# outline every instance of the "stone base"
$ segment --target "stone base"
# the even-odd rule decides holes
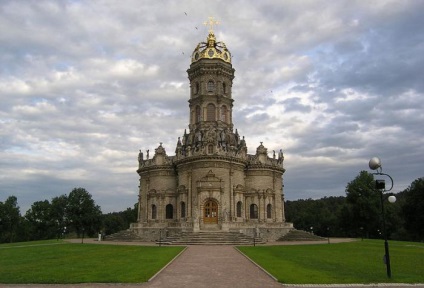
[[[244,234],[250,237],[259,237],[266,241],[275,241],[288,233],[289,231],[294,229],[292,223],[235,223],[228,222],[214,225],[202,225],[198,226],[192,225],[188,225],[185,223],[181,226],[175,225],[178,223],[156,223],[150,227],[145,223],[133,223],[129,230],[136,234],[143,241],[147,241],[151,242],[160,241],[169,237],[173,237],[185,232],[200,232],[205,231],[214,232],[212,231],[221,232],[236,232]]]

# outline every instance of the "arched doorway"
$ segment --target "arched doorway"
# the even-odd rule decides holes
[[[217,224],[218,222],[218,205],[216,201],[212,200],[207,200],[204,205],[203,214],[203,220],[204,224]]]

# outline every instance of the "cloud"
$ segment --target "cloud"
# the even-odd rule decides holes
[[[23,214],[33,202],[68,193],[75,187],[85,187],[104,212],[119,211],[131,206],[137,201],[138,179],[136,172],[138,149],[152,151],[162,142],[168,154],[173,156],[177,139],[188,127],[189,115],[188,102],[190,89],[186,72],[190,64],[190,56],[197,43],[206,39],[207,29],[202,23],[212,14],[222,23],[215,28],[218,41],[224,41],[233,55],[232,64],[236,70],[233,88],[233,121],[240,135],[245,136],[249,152],[254,154],[261,141],[267,147],[271,157],[273,150],[283,149],[285,154],[285,199],[316,198],[333,195],[344,195],[344,187],[362,170],[366,170],[369,157],[380,156],[383,162],[383,169],[395,179],[395,191],[401,191],[422,174],[424,148],[422,134],[423,113],[424,21],[422,15],[424,4],[418,1],[375,1],[371,3],[344,1],[283,2],[270,0],[247,4],[241,1],[223,2],[165,1],[126,1],[125,5],[110,1],[45,1],[28,2],[4,1],[0,5],[0,101],[0,201],[10,195],[16,195]]]

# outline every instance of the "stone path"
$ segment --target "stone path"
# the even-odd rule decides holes
[[[199,288],[208,287],[212,288],[216,287],[249,288],[265,287],[274,288],[282,288],[280,284],[259,268],[253,264],[232,246],[189,246],[187,250],[151,281],[141,286],[142,287],[156,288],[161,287],[172,287],[176,288],[185,287],[195,287]]]

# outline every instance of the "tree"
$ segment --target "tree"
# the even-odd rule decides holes
[[[355,179],[347,184],[346,189],[346,207],[344,207],[342,214],[342,222],[347,232],[348,236],[356,236],[379,237],[381,228],[380,221],[381,212],[380,195],[374,188],[374,179],[373,175],[365,171],[361,171]]]
[[[78,237],[83,233],[92,236],[97,233],[100,229],[101,223],[101,216],[102,214],[99,206],[95,205],[95,203],[90,194],[83,188],[74,188],[70,193],[68,197],[67,206],[66,210],[70,226],[77,233]]]
[[[31,240],[40,240],[49,239],[53,238],[55,234],[54,223],[51,217],[51,205],[47,199],[43,201],[37,201],[32,204],[30,209],[26,212],[25,217],[30,225],[30,234]]]
[[[408,232],[413,240],[424,240],[424,178],[419,178],[414,181],[404,192],[405,200],[402,210],[404,221],[405,228]]]
[[[69,224],[68,218],[69,218],[67,209],[68,201],[68,197],[65,195],[60,195],[62,196],[54,197],[51,202],[51,206],[50,215],[53,221],[56,235],[57,238],[61,238],[66,233],[68,228],[67,227]]]
[[[8,242],[12,243],[14,241],[19,225],[21,217],[20,213],[20,209],[17,203],[17,198],[14,196],[9,196],[4,203],[0,201],[0,242]]]
[[[103,231],[105,235],[109,235],[125,229],[129,228],[127,224],[122,216],[122,212],[112,212],[114,213],[109,213],[102,216],[103,220],[103,227],[104,231]]]
[[[341,208],[345,202],[345,197],[339,196],[341,197],[326,197],[316,200],[311,199],[292,201],[286,201],[285,208],[286,220],[293,223],[295,228],[301,230],[310,231],[310,227],[313,227],[313,231],[318,235],[325,237],[332,235],[333,236],[338,235],[339,227],[338,221]]]
[[[103,220],[103,227],[105,235],[109,235],[117,232],[123,230],[128,229],[131,223],[135,223],[137,221],[138,203],[136,203],[133,208],[128,208],[124,211],[105,214],[102,216]]]

